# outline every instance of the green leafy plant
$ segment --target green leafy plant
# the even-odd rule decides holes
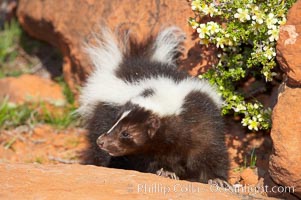
[[[255,148],[253,148],[253,149],[250,156],[250,168],[255,168],[256,167],[257,157],[255,153]]]
[[[64,80],[65,79],[61,76],[59,77],[58,77],[55,79],[58,83],[63,89],[64,96],[65,96],[68,103],[72,105],[75,103],[75,98],[73,93],[70,88]]]
[[[66,128],[72,125],[76,125],[76,121],[74,113],[75,107],[72,105],[67,105],[63,108],[62,108],[42,102],[31,104],[33,103],[26,103],[19,105],[14,104],[9,102],[7,97],[0,102],[0,129],[8,129],[23,125],[27,125],[31,127],[37,124],[41,123],[53,125],[57,128]]]
[[[245,169],[249,167],[251,168],[255,168],[256,167],[257,157],[255,153],[255,148],[253,148],[249,157],[249,158],[248,160],[248,156],[245,156],[244,158],[243,169]]]
[[[244,159],[242,165],[233,169],[233,172],[241,172],[245,169],[249,168],[253,169],[256,168],[257,156],[255,152],[255,148],[253,148],[250,154],[244,156]]]
[[[22,32],[21,28],[19,24],[16,20],[12,20],[12,21],[5,23],[4,30],[2,31],[0,31],[0,63],[2,63],[6,61],[10,61],[16,58],[17,54],[16,48],[17,48],[18,41]]]
[[[43,106],[42,108],[42,112],[43,114],[39,117],[39,121],[43,123],[50,124],[58,128],[64,128],[68,127],[73,123],[75,122],[75,117],[74,113],[75,109],[73,106],[69,105],[64,109],[64,112],[62,113],[56,113],[52,111],[49,111],[47,107]]]
[[[23,125],[25,124],[32,125],[34,124],[37,113],[27,105],[20,105],[18,106],[15,104],[8,102],[8,98],[4,98],[0,104],[0,128],[6,129],[10,127],[15,127],[19,125]]]
[[[212,44],[219,48],[218,57],[220,61],[204,74],[199,77],[209,79],[210,83],[216,85],[225,102],[222,110],[222,114],[234,113],[235,116],[240,116],[242,125],[248,127],[248,129],[257,131],[261,129],[264,130],[271,128],[271,108],[266,108],[258,101],[254,97],[251,102],[246,100],[246,95],[239,91],[239,85],[250,77],[263,78],[266,82],[271,81],[276,74],[273,70],[276,65],[275,57],[276,53],[275,48],[277,40],[279,36],[279,27],[286,22],[286,12],[295,1],[291,0],[286,1],[282,0],[263,1],[249,0],[222,0],[218,1],[200,0],[192,0],[191,7],[196,15],[188,20],[190,25],[199,35],[200,44],[207,45]],[[209,15],[209,21],[204,19],[208,19]]]

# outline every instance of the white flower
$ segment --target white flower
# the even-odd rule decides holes
[[[199,38],[204,39],[206,34],[209,35],[210,35],[210,32],[207,26],[205,25],[207,24],[200,24],[199,28],[197,28],[197,32],[199,33]]]
[[[214,4],[212,2],[211,5],[210,3],[208,7],[206,4],[201,5],[200,10],[201,11],[206,15],[210,15],[210,17],[213,17],[213,15],[218,14],[219,14],[219,13],[218,9],[216,9]]]
[[[261,122],[263,121],[262,115],[260,114],[258,114],[257,117],[258,121]]]
[[[225,45],[226,44],[229,46],[233,46],[233,41],[232,40],[227,38],[225,41]]]
[[[262,24],[264,21],[265,16],[264,13],[260,12],[261,11],[256,11],[252,17],[252,19],[258,23],[258,24]]]
[[[259,7],[256,5],[251,5],[253,6],[249,6],[251,7],[253,12],[259,11]]]
[[[269,31],[268,29],[268,35],[270,35],[269,40],[272,41],[270,42],[277,41],[279,37],[279,30],[277,26],[273,25]]]
[[[282,18],[279,22],[278,20],[279,25],[284,25],[286,22],[287,21],[285,16],[282,16]]]
[[[268,81],[269,79],[269,73],[267,72],[263,72],[264,77],[265,75],[265,80]]]
[[[190,23],[190,24],[193,29],[195,29],[200,25],[194,20],[192,20],[188,22]]]
[[[253,5],[248,3],[248,4],[245,5],[245,7],[250,8],[254,7],[253,6]]]
[[[259,107],[260,106],[256,103],[253,105],[255,109],[258,109]]]
[[[205,4],[202,4],[200,10],[202,12],[206,15],[208,15],[209,11],[209,7]]]
[[[269,13],[266,19],[266,23],[268,28],[270,29],[274,27],[272,26],[275,25],[278,21],[278,20],[274,15],[273,13]]]
[[[247,117],[248,118],[243,118],[241,122],[243,126],[248,126],[249,118]]]
[[[200,10],[201,4],[200,0],[194,0],[193,2],[192,0],[191,6],[192,10]]]
[[[238,104],[236,108],[234,108],[234,110],[235,112],[239,112],[245,110],[246,110],[246,108],[243,104],[239,104],[239,106]]]
[[[220,37],[216,38],[217,43],[216,44],[217,48],[220,48],[218,47],[223,48],[224,48],[224,39],[222,38],[218,38]]]
[[[251,19],[250,15],[249,14],[249,10],[247,9],[238,8],[237,11],[238,12],[234,14],[234,17],[237,18],[242,22],[244,22]]]
[[[276,56],[276,52],[275,52],[274,48],[266,46],[262,49],[266,52],[264,52],[264,56],[270,60],[271,59]]]
[[[249,124],[248,127],[249,130],[254,130],[258,131],[259,122],[256,122],[258,121],[251,119],[253,120],[249,119],[248,124]]]
[[[208,26],[208,30],[209,30],[211,34],[218,33],[220,30],[220,28],[218,24],[214,22],[210,21],[212,22],[208,22],[207,24]]]
[[[210,15],[210,17],[214,17],[212,16],[218,12],[218,10],[214,7],[216,6],[212,3],[211,3],[208,8],[207,12],[209,13],[206,13]]]

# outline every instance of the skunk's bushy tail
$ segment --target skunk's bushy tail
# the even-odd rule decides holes
[[[144,61],[140,61],[137,63],[132,63],[137,65],[145,63],[158,63],[153,65],[154,66],[159,65],[169,67],[176,67],[176,60],[183,50],[182,44],[185,39],[185,34],[177,27],[173,26],[165,29],[158,33],[157,38],[150,37],[143,42],[137,42],[130,34],[126,33],[119,37],[116,37],[108,28],[102,28],[100,34],[94,34],[94,45],[86,45],[85,49],[94,67],[93,71],[82,90],[80,98],[80,108],[78,109],[78,113],[85,118],[90,118],[95,107],[99,102],[111,104],[122,105],[142,92],[143,88],[119,77],[118,76],[117,72],[121,65],[127,60],[135,58],[143,57]],[[138,66],[142,69],[143,69],[143,66]]]

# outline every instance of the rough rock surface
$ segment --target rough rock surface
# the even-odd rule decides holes
[[[46,102],[63,105],[65,103],[65,99],[63,94],[62,89],[58,84],[48,79],[43,78],[33,75],[25,74],[18,77],[9,77],[0,79],[0,99],[2,99],[6,96],[8,96],[10,102],[19,103],[23,103],[27,101],[33,102],[37,102],[41,101]]]
[[[273,147],[274,151],[270,158],[269,172],[271,176],[275,182],[281,185],[287,186],[291,186],[295,187],[296,194],[301,197],[301,129],[301,88],[291,88],[287,87],[282,94],[278,97],[278,102],[275,108],[274,108],[272,117],[273,123],[271,134],[273,142]]]
[[[92,166],[72,165],[44,165],[22,164],[0,164],[0,195],[1,199],[91,199],[182,199],[217,199],[242,199],[230,193],[216,191],[208,185],[197,183],[192,183],[185,181],[178,181],[160,177],[152,174],[145,174],[133,171],[128,171],[104,168]]]
[[[288,82],[290,85],[301,86],[301,56],[300,58],[301,47],[301,0],[298,0],[292,7],[289,11],[287,16],[287,20],[286,24],[281,27],[280,30],[279,39],[277,43],[277,58],[283,71],[287,74],[289,79]]]
[[[272,118],[273,123],[271,132],[271,136],[273,141],[273,153],[270,158],[269,167],[270,176],[278,184],[295,188],[295,194],[301,198],[301,129],[301,87],[301,60],[300,56],[301,48],[301,0],[298,0],[288,12],[286,24],[280,28],[280,32],[279,39],[277,43],[277,58],[283,71],[285,72],[288,78],[285,83],[290,87],[285,87],[284,91],[279,95],[277,104],[274,109]]]
[[[241,174],[241,178],[243,179],[243,183],[246,185],[256,185],[258,182],[259,176],[258,178],[258,173],[256,169],[246,168],[246,170],[245,168]]]
[[[91,37],[91,32],[95,32],[99,31],[100,25],[104,23],[112,29],[126,27],[131,29],[131,32],[136,34],[138,38],[142,38],[157,32],[160,28],[171,25],[176,25],[183,29],[187,34],[186,52],[183,58],[182,67],[189,70],[194,75],[203,70],[216,59],[211,52],[203,50],[195,39],[198,37],[193,36],[192,31],[187,22],[188,17],[195,16],[191,10],[189,1],[183,0],[151,0],[147,1],[117,0],[80,0],[72,1],[50,0],[19,0],[17,13],[20,23],[29,34],[37,38],[48,42],[59,48],[62,52],[64,59],[63,71],[65,79],[72,88],[74,88],[74,83],[81,83],[92,68],[86,56],[83,52],[83,42],[87,40]]]

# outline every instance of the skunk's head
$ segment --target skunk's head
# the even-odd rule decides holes
[[[120,156],[139,153],[146,151],[149,146],[150,142],[156,134],[161,125],[160,119],[157,115],[152,113],[152,112],[139,107],[129,110],[124,111],[119,117],[115,124],[113,125],[111,129],[104,133],[97,139],[97,143],[100,148],[108,152],[112,156]]]

